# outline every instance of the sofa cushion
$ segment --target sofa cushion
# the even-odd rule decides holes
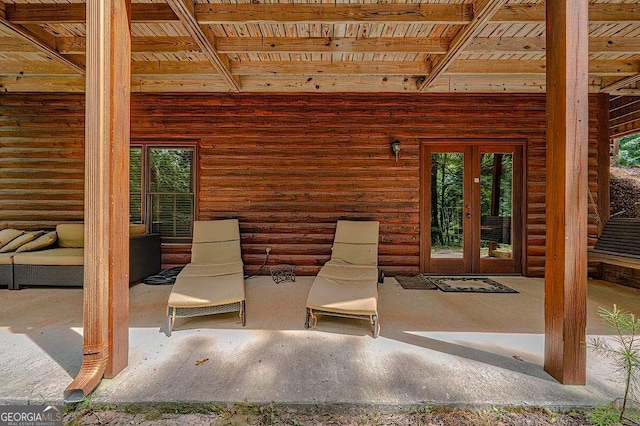
[[[4,246],[25,232],[24,230],[10,229],[2,229],[4,230],[0,230],[0,248]]]
[[[13,258],[13,264],[38,265],[49,265],[80,266],[84,264],[84,252],[83,248],[54,248],[40,251],[16,253]]]
[[[27,232],[19,236],[11,241],[7,244],[0,248],[0,253],[10,252],[15,251],[21,246],[34,240],[40,236],[45,232],[43,231],[30,231],[32,232]]]
[[[56,231],[51,231],[42,235],[36,239],[19,247],[15,252],[25,252],[39,250],[50,246],[54,244],[57,239],[57,235]]]
[[[16,253],[0,253],[0,265],[11,265],[12,263],[12,259],[15,254]]]
[[[84,223],[66,223],[64,224],[57,224],[56,229],[58,240],[58,246],[65,248],[80,248],[84,247]]]
[[[129,229],[130,237],[142,235],[146,235],[146,226],[143,222],[143,224],[131,224],[129,225]]]

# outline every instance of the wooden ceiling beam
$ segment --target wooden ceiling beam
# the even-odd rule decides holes
[[[219,54],[215,47],[215,37],[209,28],[200,26],[196,18],[196,14],[193,2],[190,0],[166,0],[171,8],[179,18],[189,34],[197,43],[206,57],[207,57],[230,87],[235,91],[240,91],[240,87],[238,81],[229,71],[229,61],[227,57]]]
[[[240,80],[244,92],[299,92],[310,93],[333,92],[367,92],[371,93],[390,92],[416,93],[419,78],[403,76],[371,76],[355,75],[351,77],[343,76],[309,76],[298,75],[294,76],[243,76]],[[512,78],[505,76],[474,77],[456,76],[448,77],[444,75],[436,83],[438,92],[463,93],[545,93],[545,77]],[[228,84],[218,75],[186,75],[182,76],[132,76],[132,92],[209,92],[216,93],[228,91]],[[20,78],[0,76],[0,87],[7,92],[35,91],[40,92],[76,92],[81,93],[86,89],[83,76],[66,75],[68,76],[26,76]],[[589,86],[590,92],[597,93],[600,89],[600,79],[594,79]],[[623,89],[625,94],[640,94],[640,89]]]
[[[86,23],[86,5],[82,3],[66,4],[56,3],[58,4],[10,4],[6,5],[6,16],[8,20],[16,24],[36,24],[59,23],[71,24],[72,23]],[[173,10],[166,4],[132,3],[132,23],[166,23],[180,21]]]
[[[247,4],[228,4],[222,5],[198,4],[195,9],[201,24],[253,22],[321,22],[325,23],[370,22],[468,24],[474,16],[472,5],[426,4]],[[43,24],[55,22],[60,23],[85,23],[85,4],[24,4],[6,4],[6,19],[18,24],[29,23]],[[637,22],[637,17],[640,12],[640,4],[613,4],[589,4],[589,20],[593,23],[630,23]],[[492,17],[491,22],[540,23],[545,21],[545,4],[506,4]],[[154,22],[175,22],[179,20],[168,4],[132,3],[132,23]]]
[[[134,61],[132,64],[132,74],[137,76],[150,75],[210,75],[218,72],[211,62],[207,61]]]
[[[546,72],[546,59],[534,60],[522,60],[512,59],[502,60],[498,59],[480,60],[467,59],[463,60],[458,59],[452,63],[445,73],[447,76],[460,75],[538,75],[543,76]],[[640,63],[637,61],[619,60],[600,60],[589,62],[589,74],[600,76],[615,76],[619,77],[632,75],[640,72]]]
[[[340,38],[322,37],[300,38],[270,37],[236,37],[232,38],[217,38],[216,43],[217,52],[226,53],[387,53],[391,52],[398,53],[423,53],[444,54],[448,49],[449,43],[447,39],[409,38],[398,37],[394,38]]]
[[[452,41],[449,49],[446,54],[436,60],[430,73],[419,87],[419,91],[424,91],[429,88],[438,77],[443,74],[456,58],[464,49],[480,32],[498,10],[505,4],[507,0],[478,0],[475,5],[475,15],[472,21],[459,32]]]
[[[145,36],[141,37],[132,37],[132,44],[131,49],[132,53],[152,53],[175,52],[185,52],[201,51],[200,47],[193,38],[189,36],[169,37],[150,37]],[[86,50],[86,39],[83,37],[58,37],[56,40],[56,45],[59,52],[66,54],[84,54]]]
[[[589,4],[589,23],[632,23],[637,22],[640,15],[640,5],[631,3],[621,4],[608,3],[604,4]],[[492,18],[492,22],[511,23],[545,23],[545,3],[538,4],[509,4],[502,7]]]
[[[392,62],[372,61],[337,62],[329,63],[310,61],[231,61],[230,68],[233,75],[262,75],[266,76],[287,75],[427,75],[430,69],[430,63],[422,61],[413,61],[409,62],[397,61]],[[502,76],[539,77],[545,74],[546,60],[457,60],[452,63],[444,75],[448,77],[486,77],[498,75]],[[135,61],[132,64],[132,74],[136,76],[153,76],[208,75],[217,72],[210,61]],[[69,75],[69,68],[53,60],[27,60],[2,61],[1,75]],[[615,61],[599,60],[589,62],[589,72],[590,76],[609,77],[623,77],[634,76],[640,73],[640,63],[636,61],[621,60]]]
[[[231,53],[388,53],[425,53],[442,54],[446,53],[448,46],[448,39],[400,38],[374,38],[366,39],[340,38],[336,39],[328,38],[269,38],[237,37],[235,38],[217,38],[215,47],[218,54]],[[132,38],[132,53],[159,52],[200,51],[200,47],[192,37],[157,37],[140,36]],[[85,37],[57,37],[56,46],[60,52],[69,54],[73,53],[77,54],[84,53],[86,46]]]
[[[11,33],[33,45],[41,52],[45,54],[46,56],[56,60],[78,73],[84,75],[85,73],[85,69],[84,64],[79,63],[70,58],[66,57],[58,52],[50,40],[43,39],[37,34],[22,26],[15,24],[8,20],[6,18],[5,10],[0,9],[0,27],[3,27]]]
[[[286,75],[417,75],[427,75],[430,69],[430,64],[423,61],[408,62],[400,61],[389,62],[373,61],[335,62],[309,61],[239,61],[231,63],[231,70],[234,75],[263,75],[267,76]]]
[[[514,54],[537,53],[544,54],[546,51],[546,37],[520,37],[506,38],[478,38],[472,41],[465,49],[465,53],[482,54]],[[636,38],[608,37],[591,37],[589,40],[589,54],[611,53],[635,55],[640,53],[640,39]]]
[[[300,4],[236,4],[197,4],[195,10],[200,24],[274,23],[323,23],[338,24],[363,22],[374,23],[406,23],[463,25],[470,22],[473,17],[473,5],[451,4],[396,4],[390,3],[368,4],[322,4],[318,3]]]

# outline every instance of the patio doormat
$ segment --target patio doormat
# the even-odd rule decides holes
[[[183,268],[183,266],[179,266],[164,270],[159,273],[155,275],[150,276],[142,280],[143,283],[151,285],[171,285],[175,283],[176,278],[179,273]]]
[[[398,282],[404,289],[419,290],[437,290],[437,287],[425,276],[420,274],[415,276],[396,276],[394,277]]]
[[[431,276],[425,277],[442,291],[447,292],[466,292],[489,293],[518,293],[517,291],[486,277],[438,277]]]

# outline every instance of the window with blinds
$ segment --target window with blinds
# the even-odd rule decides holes
[[[149,209],[148,216],[151,220],[152,231],[160,233],[162,237],[170,238],[191,237],[194,214],[194,199],[193,170],[194,150],[190,148],[177,148],[149,147],[148,152],[149,171],[148,176],[147,205]]]
[[[142,154],[142,147],[131,147],[130,150],[130,208],[130,223],[144,223],[143,206],[143,196],[144,180]]]
[[[177,240],[192,237],[192,227],[194,216],[194,160],[195,152],[193,147],[185,147],[133,146],[130,152],[130,222],[135,223],[149,223],[151,232],[160,234],[164,241]]]

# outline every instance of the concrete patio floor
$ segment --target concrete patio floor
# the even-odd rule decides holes
[[[492,277],[521,292],[517,294],[446,293],[436,290],[404,290],[390,277],[379,288],[380,337],[374,340],[367,321],[321,317],[315,330],[304,330],[305,302],[313,277],[297,277],[295,282],[275,284],[269,276],[247,279],[247,326],[243,328],[236,313],[177,320],[172,337],[165,336],[167,300],[171,287],[140,284],[131,287],[129,367],[114,379],[104,380],[90,398],[95,402],[122,403],[151,402],[244,402],[290,404],[348,404],[406,408],[426,403],[460,405],[527,405],[567,408],[609,403],[623,392],[612,364],[588,351],[588,381],[586,386],[562,386],[543,371],[544,331],[543,280],[518,277]],[[0,290],[0,404],[61,403],[64,390],[80,369],[82,347],[82,289],[28,288],[18,291]],[[597,316],[597,308],[616,305],[640,315],[640,294],[638,290],[599,281],[588,282],[588,335],[609,335]]]

